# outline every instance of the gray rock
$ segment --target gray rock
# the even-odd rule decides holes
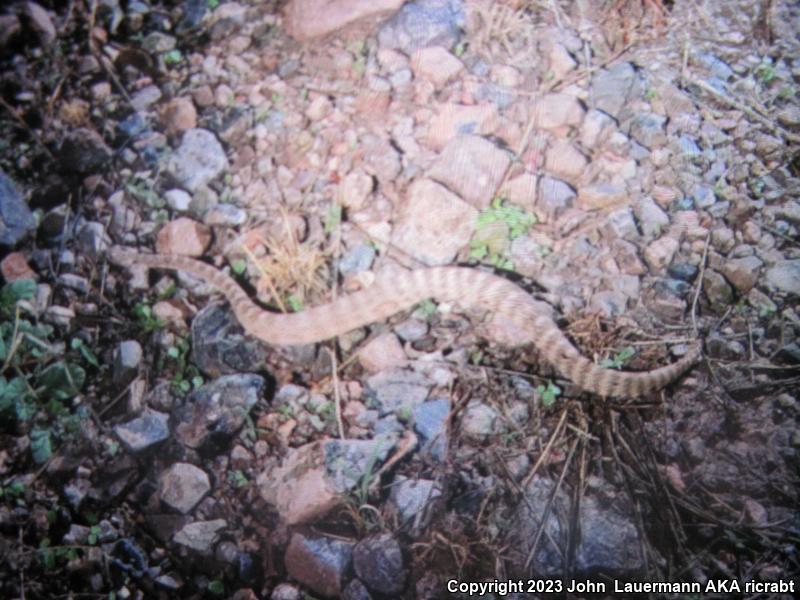
[[[619,63],[608,69],[604,69],[595,75],[592,81],[592,96],[595,100],[596,108],[619,120],[623,113],[623,109],[629,102],[634,90],[634,86],[637,76],[632,63]]]
[[[111,160],[113,153],[98,133],[91,129],[81,128],[70,132],[66,135],[59,150],[59,159],[64,170],[81,174],[87,174],[99,171],[105,164]]]
[[[131,105],[136,112],[144,112],[151,106],[160,100],[162,96],[161,90],[155,85],[149,85],[136,92],[131,98]]]
[[[344,276],[364,271],[369,270],[376,256],[375,248],[371,245],[367,244],[360,244],[349,249],[341,258],[338,265],[340,273]]]
[[[238,226],[244,224],[247,220],[247,212],[241,208],[231,204],[222,203],[214,206],[205,212],[204,217],[204,221],[207,225],[214,226]]]
[[[36,224],[34,217],[27,204],[21,196],[13,181],[0,168],[0,246],[14,246],[29,233],[35,230]]]
[[[713,205],[717,199],[714,190],[710,186],[699,184],[694,187],[693,195],[694,203],[698,208],[707,209]]]
[[[659,237],[666,229],[670,223],[669,217],[664,210],[660,208],[652,198],[647,197],[641,199],[636,203],[634,208],[636,216],[640,224],[643,235],[647,237]]]
[[[457,43],[461,36],[461,29],[464,24],[465,18],[461,0],[418,0],[405,4],[395,15],[383,24],[378,33],[378,40],[380,47],[398,49],[409,55],[416,50],[431,46],[440,46],[449,49]]]
[[[142,360],[143,354],[141,345],[136,340],[128,340],[120,343],[115,351],[113,370],[113,378],[116,385],[122,387],[126,385],[138,374],[138,370]]]
[[[630,136],[647,149],[654,149],[667,144],[666,127],[667,117],[653,113],[644,113],[636,116],[631,123]]]
[[[175,463],[161,474],[158,487],[159,498],[167,505],[183,514],[190,512],[211,489],[208,475],[202,470],[195,466],[188,463]]]
[[[481,441],[494,434],[503,433],[506,428],[505,424],[497,410],[487,404],[477,401],[471,401],[467,406],[463,412],[460,425],[462,434],[474,440]]]
[[[305,595],[297,586],[286,583],[281,583],[273,589],[270,600],[303,600]],[[345,595],[347,592],[345,589]]]
[[[422,339],[428,332],[428,324],[422,320],[414,318],[410,318],[400,323],[394,327],[395,333],[403,340],[407,342],[413,342]]]
[[[171,189],[164,193],[164,197],[169,207],[176,212],[186,212],[189,210],[192,199],[191,195],[185,191],[177,188],[175,189]]]
[[[320,535],[293,533],[284,557],[284,561],[288,574],[315,593],[325,597],[337,597],[341,595],[344,576],[350,568],[352,562],[353,544],[341,539]]]
[[[639,233],[630,208],[625,207],[616,210],[608,215],[606,222],[603,228],[610,237],[630,240],[638,236]]]
[[[391,487],[390,500],[397,510],[404,523],[410,524],[413,530],[417,531],[427,526],[431,516],[434,512],[435,500],[442,497],[442,489],[436,481],[425,479],[410,479],[403,477],[398,477]]]
[[[372,600],[372,597],[364,584],[359,579],[355,578],[350,581],[343,592],[342,599],[345,600]]]
[[[706,270],[703,277],[703,289],[713,309],[718,312],[722,312],[733,302],[733,290],[721,274],[712,270]]]
[[[267,354],[264,345],[250,337],[246,336],[230,310],[220,304],[211,304],[197,314],[191,323],[193,359],[202,372],[214,377],[224,374],[258,371],[263,368]]]
[[[153,411],[149,411],[134,419],[114,427],[114,432],[127,451],[133,453],[140,453],[169,438],[168,414]]]
[[[800,259],[795,259],[791,260],[785,260],[777,263],[768,269],[765,274],[765,283],[770,289],[796,295],[800,295]]]
[[[184,526],[181,530],[177,532],[173,538],[174,542],[181,545],[189,548],[204,556],[211,556],[214,545],[219,539],[219,533],[227,527],[227,522],[223,519],[217,519],[209,521],[199,521],[190,523]]]
[[[667,272],[672,277],[689,283],[693,282],[699,272],[699,268],[697,266],[686,263],[673,263],[668,268]]]
[[[428,377],[419,372],[401,369],[389,369],[375,374],[367,379],[366,395],[374,400],[381,415],[386,415],[392,413],[406,413],[413,410],[425,401],[433,384]]]
[[[184,404],[173,409],[173,416],[176,422],[175,430],[176,436],[182,444],[194,449],[201,449],[206,452],[217,453],[223,450],[242,427],[250,411],[262,394],[266,382],[261,376],[249,374],[238,374],[223,376],[201,387],[192,393]]]
[[[78,245],[81,251],[91,256],[96,257],[103,253],[110,245],[110,239],[103,224],[98,222],[86,222],[80,229],[77,238]]]
[[[372,591],[382,594],[397,597],[405,587],[407,575],[402,553],[399,543],[391,534],[386,533],[369,537],[359,542],[353,550],[353,565],[357,576]]]
[[[228,161],[222,146],[213,133],[204,129],[196,128],[185,132],[180,146],[172,155],[167,164],[167,172],[183,187],[192,192],[196,190],[201,186],[209,183],[228,168]]]
[[[574,189],[566,183],[558,179],[546,175],[541,178],[539,185],[539,193],[536,203],[537,214],[541,213],[542,220],[549,222],[555,220],[573,205],[576,195]]]
[[[678,146],[682,155],[689,158],[694,158],[699,156],[703,153],[693,138],[687,135],[681,135],[678,139]]]
[[[700,52],[695,58],[699,64],[709,70],[713,76],[722,80],[726,81],[730,79],[734,76],[734,72],[728,64],[712,54],[707,52]]]

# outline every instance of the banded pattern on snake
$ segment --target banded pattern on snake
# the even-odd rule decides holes
[[[380,279],[368,288],[340,298],[330,303],[310,308],[297,313],[280,314],[267,311],[252,301],[232,278],[207,264],[185,256],[173,255],[142,254],[115,247],[108,251],[109,260],[121,266],[143,265],[150,268],[184,271],[209,283],[225,296],[238,320],[247,333],[273,345],[293,345],[319,342],[389,317],[420,302],[431,298],[441,302],[456,302],[462,306],[478,308],[508,320],[518,331],[517,345],[532,344],[558,372],[584,390],[606,397],[637,397],[658,389],[673,381],[698,360],[701,354],[700,343],[695,345],[675,363],[649,371],[625,372],[603,368],[582,356],[557,325],[550,305],[536,300],[518,286],[498,276],[470,268],[446,266],[412,270],[393,277]]]

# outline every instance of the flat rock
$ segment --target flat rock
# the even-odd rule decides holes
[[[741,258],[736,258],[726,261],[721,270],[722,273],[726,278],[736,289],[739,293],[746,294],[755,286],[759,279],[760,270],[763,264],[761,260],[755,256],[748,256]]]
[[[437,87],[441,87],[460,73],[464,68],[463,63],[446,49],[439,45],[419,50],[412,54],[410,64],[415,77],[429,80]]]
[[[416,0],[406,4],[379,29],[378,40],[380,47],[400,50],[409,55],[416,50],[432,46],[451,48],[459,41],[464,23],[464,16],[460,0]]]
[[[59,158],[64,169],[82,174],[87,174],[95,172],[102,168],[113,156],[113,152],[97,132],[86,128],[81,128],[69,132],[65,137],[59,150]]]
[[[649,244],[644,252],[644,258],[648,266],[652,272],[657,273],[663,272],[671,262],[680,245],[676,239],[668,236],[664,236]]]
[[[159,253],[169,255],[202,256],[210,244],[212,235],[210,227],[186,217],[180,217],[164,225],[158,233],[156,241],[156,248]]]
[[[208,475],[201,469],[189,463],[175,463],[163,472],[159,478],[159,497],[167,505],[183,514],[190,512],[211,489]]]
[[[168,439],[170,433],[168,423],[169,415],[155,411],[149,411],[136,418],[114,427],[114,432],[127,451],[133,453],[142,452]]]
[[[402,366],[407,362],[407,358],[402,346],[396,335],[392,333],[384,333],[374,338],[364,345],[358,352],[359,363],[369,372],[378,372],[382,370]]]
[[[444,186],[429,179],[417,179],[409,188],[405,202],[400,208],[398,217],[392,237],[392,243],[402,250],[429,265],[441,265],[451,262],[459,250],[468,243],[475,227],[478,211],[451,192]],[[448,235],[441,235],[446,230]]]
[[[27,204],[19,192],[13,180],[0,169],[0,246],[14,246],[29,233],[35,230],[36,224],[34,217]]]
[[[585,111],[581,102],[575,97],[567,94],[557,93],[544,95],[534,104],[532,117],[537,128],[544,129],[558,129],[564,127],[576,127],[580,125],[584,118]]]
[[[429,177],[443,184],[460,195],[464,200],[479,209],[487,208],[495,194],[510,163],[509,154],[499,148],[483,137],[471,135],[464,135],[455,138],[449,142],[428,173]]]
[[[223,519],[217,519],[208,521],[198,521],[189,523],[174,535],[173,540],[176,543],[191,549],[205,556],[209,556],[213,553],[214,546],[220,537],[220,532],[227,527],[227,522]]]
[[[545,156],[545,167],[549,173],[560,179],[572,182],[579,180],[584,173],[588,164],[588,160],[585,155],[581,152],[572,144],[565,140],[556,140],[548,149]]]
[[[353,566],[358,577],[373,592],[390,596],[396,597],[404,590],[407,575],[401,548],[396,538],[390,532],[371,536],[360,541],[353,550]]]
[[[764,279],[766,284],[770,289],[796,295],[800,295],[800,259],[794,259],[792,260],[785,260],[777,263],[771,267],[766,271]]]
[[[290,0],[284,8],[284,19],[283,24],[287,33],[298,41],[306,41],[324,36],[344,27],[362,20],[373,19],[382,19],[388,17],[403,5],[403,0]]]
[[[491,103],[472,105],[464,105],[452,103],[439,105],[437,113],[429,124],[426,139],[427,144],[434,150],[441,150],[456,136],[466,134],[486,135],[492,133],[497,116],[497,108]]]
[[[627,199],[627,192],[624,187],[608,183],[598,183],[582,187],[578,191],[576,206],[583,210],[598,210],[625,203]]]
[[[288,574],[318,595],[325,597],[341,597],[343,581],[352,563],[353,543],[337,537],[300,533],[293,533],[284,557],[284,561]]]
[[[598,72],[592,80],[592,96],[595,101],[595,107],[618,120],[623,116],[623,109],[629,102],[633,94],[636,77],[635,69],[631,63],[623,62]]]

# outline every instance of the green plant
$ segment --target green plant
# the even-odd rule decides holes
[[[34,298],[37,289],[34,281],[18,280],[5,285],[0,290],[0,417],[7,421],[24,423],[35,422],[29,433],[31,456],[40,465],[49,459],[57,442],[66,438],[78,431],[80,419],[86,415],[73,414],[66,404],[79,394],[86,380],[86,373],[78,360],[98,369],[99,364],[94,354],[80,338],[73,338],[69,345],[57,338],[52,326],[37,322],[35,313],[30,313],[26,303]]]
[[[212,594],[216,596],[221,596],[225,594],[225,586],[223,580],[216,579],[208,583],[208,591]]]
[[[174,66],[180,63],[182,59],[182,55],[179,49],[174,49],[163,54],[164,62],[167,66]]]
[[[478,215],[475,234],[470,243],[470,256],[478,260],[485,260],[500,269],[513,270],[513,262],[503,254],[508,241],[512,241],[525,234],[536,221],[536,217],[517,206],[505,204],[503,198],[498,197],[494,199],[490,207],[484,210]],[[498,231],[494,225],[499,223],[504,227]]]
[[[601,361],[600,366],[607,369],[621,369],[627,361],[635,355],[635,351],[633,347],[629,346],[623,349],[619,352],[615,354],[612,358],[608,358]]]
[[[140,302],[134,306],[133,314],[137,322],[137,327],[147,333],[149,333],[163,328],[165,325],[164,321],[157,318],[153,315],[152,307],[148,304],[144,302]]]
[[[228,473],[229,482],[233,485],[238,488],[246,487],[250,482],[246,475],[242,471],[237,469]]]
[[[303,310],[303,301],[294,294],[290,294],[286,299],[286,303],[292,312],[299,312]]]
[[[323,217],[324,231],[326,235],[330,235],[339,228],[342,218],[342,206],[336,202],[332,202],[328,210],[327,214]]]
[[[423,301],[419,303],[418,309],[422,312],[424,317],[427,319],[433,316],[437,310],[437,306],[432,300],[428,299]]]
[[[196,366],[190,363],[189,359],[190,345],[186,339],[182,338],[178,338],[174,346],[169,347],[166,352],[167,358],[175,363],[175,374],[171,382],[172,390],[178,395],[182,396],[188,393],[193,389],[197,389],[203,385],[204,380]]]
[[[768,85],[777,78],[777,74],[774,65],[765,60],[758,65],[755,70],[755,76],[760,80],[763,85]]]
[[[537,386],[536,390],[541,400],[542,404],[546,407],[552,406],[555,402],[558,396],[560,396],[562,392],[560,388],[550,381],[546,385],[548,386],[541,385]]]

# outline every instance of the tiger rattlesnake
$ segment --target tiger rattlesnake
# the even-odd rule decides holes
[[[515,345],[532,344],[555,369],[582,389],[606,397],[637,397],[658,389],[673,381],[698,360],[701,354],[701,344],[695,344],[679,361],[654,370],[639,372],[624,372],[600,367],[581,355],[556,324],[551,306],[536,300],[518,286],[498,276],[470,268],[446,266],[418,269],[379,279],[367,288],[340,298],[332,302],[295,313],[280,314],[268,312],[253,302],[232,278],[203,262],[180,255],[141,254],[116,247],[107,252],[111,261],[121,266],[143,265],[147,267],[182,271],[201,279],[217,289],[225,296],[238,320],[247,333],[272,345],[295,345],[319,342],[389,317],[422,301],[432,298],[440,302],[456,302],[465,307],[475,307],[505,319],[519,332]]]

